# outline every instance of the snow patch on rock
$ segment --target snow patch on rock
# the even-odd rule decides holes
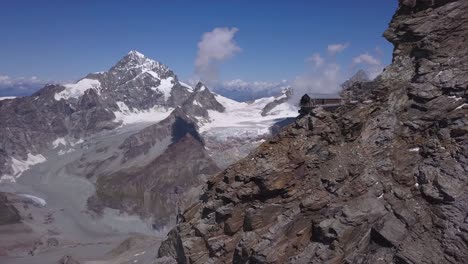
[[[455,96],[449,96],[449,98],[454,99],[456,101],[462,100],[463,98]]]
[[[69,142],[70,146],[74,147],[75,146],[84,142],[84,140],[82,139],[78,139],[80,140],[70,142],[70,144]]]
[[[61,137],[53,141],[52,144],[53,149],[58,150],[57,154],[60,156],[70,153],[75,151],[75,146],[79,144],[84,143],[84,139],[77,139],[79,140],[73,139],[68,139]]]
[[[463,108],[467,106],[468,106],[468,104],[467,103],[463,103],[463,104],[459,106],[454,110],[458,110]]]
[[[173,77],[169,77],[169,78],[160,80],[160,85],[157,87],[150,88],[154,91],[157,91],[163,94],[166,102],[170,97],[171,95],[172,88],[174,85],[174,79]]]
[[[52,142],[53,148],[55,149],[59,147],[60,145],[65,146],[67,145],[67,143],[65,139],[66,138],[61,137],[59,138],[58,138]]]
[[[409,148],[409,152],[419,152],[420,148],[418,147],[410,149]]]
[[[190,92],[193,92],[193,88],[189,85],[185,83],[181,82],[179,82],[180,85],[186,88],[188,88],[186,89]]]
[[[136,56],[140,58],[145,58],[145,56],[141,53],[135,50],[132,50],[128,52],[128,55],[132,55]]]
[[[4,97],[0,97],[0,101],[5,100],[13,99],[17,97],[13,96],[6,96]]]
[[[200,104],[196,99],[193,104],[200,107],[203,107],[202,104]]]
[[[171,108],[167,108],[160,106],[154,106],[153,108],[146,110],[141,110],[133,111],[123,102],[120,101],[116,103],[121,111],[115,111],[114,113],[116,117],[116,121],[120,122],[124,125],[136,123],[155,123],[160,121],[168,117],[170,113],[175,109]]]
[[[121,101],[117,101],[116,103],[120,110],[120,111],[125,112],[129,112],[130,110],[128,106],[123,102]]]
[[[98,92],[99,92],[101,87],[101,83],[97,80],[85,78],[81,80],[74,84],[66,84],[64,85],[65,89],[62,91],[54,95],[55,100],[60,101],[61,99],[78,98],[82,96],[85,92],[86,90],[90,89],[94,89]]]
[[[32,195],[28,194],[20,194],[17,196],[20,196],[26,198],[43,207],[46,206],[47,203],[45,199]]]
[[[26,160],[20,160],[15,158],[11,158],[11,166],[13,173],[12,175],[4,175],[0,178],[0,182],[5,181],[17,182],[16,181],[16,179],[20,177],[22,173],[26,171],[31,167],[38,164],[42,163],[46,161],[46,159],[43,155],[39,154],[35,155],[28,153],[27,158]]]
[[[74,148],[70,148],[66,150],[59,150],[58,155],[60,156],[70,153],[74,152],[75,150]]]

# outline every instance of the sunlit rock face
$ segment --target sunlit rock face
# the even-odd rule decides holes
[[[375,81],[353,85],[345,90],[345,104],[332,113],[317,109],[297,120],[273,139],[264,143],[246,158],[209,180],[199,200],[185,211],[182,222],[170,234],[159,250],[159,257],[171,257],[179,263],[457,263],[465,263],[468,258],[468,225],[466,213],[468,209],[468,97],[466,91],[468,83],[468,2],[463,0],[455,1],[436,1],[402,1],[384,36],[395,45],[393,63]]]
[[[182,105],[192,94],[192,88],[178,81],[177,76],[164,65],[148,58],[136,51],[131,51],[112,67],[109,71],[90,74],[73,84],[55,85],[48,85],[34,94],[30,96],[0,101],[0,136],[5,139],[0,142],[0,176],[8,175],[15,179],[18,174],[11,161],[14,158],[21,161],[27,160],[28,154],[36,155],[48,149],[54,140],[58,138],[67,137],[78,140],[105,131],[109,131],[133,121],[134,116],[142,120],[140,113],[153,113],[143,121],[158,120],[158,115],[163,115],[162,120],[175,108]]]
[[[23,194],[27,197],[15,198],[5,209],[5,222],[16,221],[12,209],[18,209],[18,215],[25,220],[18,228],[32,227],[27,238],[12,240],[0,247],[0,253],[14,256],[23,250],[33,250],[35,255],[48,250],[47,239],[76,240],[98,233],[105,235],[121,235],[130,232],[164,235],[175,225],[178,212],[195,201],[208,177],[244,157],[264,140],[271,136],[273,126],[277,129],[282,126],[283,119],[294,118],[298,111],[286,101],[284,95],[259,99],[252,102],[238,102],[214,93],[202,82],[192,87],[178,80],[177,76],[166,66],[135,51],[131,51],[107,71],[88,74],[74,84],[48,85],[31,96],[0,100],[0,193]],[[57,220],[38,223],[41,215],[53,214]],[[44,247],[34,247],[36,236],[42,238]],[[50,233],[43,225],[50,225],[55,231]],[[78,227],[79,233],[70,232]],[[16,251],[17,246],[24,248]]]

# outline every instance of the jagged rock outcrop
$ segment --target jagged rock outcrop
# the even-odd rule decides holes
[[[177,76],[165,65],[150,59],[135,51],[131,51],[107,72],[94,73],[88,75],[74,84],[62,85],[48,85],[31,96],[0,101],[0,162],[0,177],[7,174],[13,179],[18,176],[18,172],[13,168],[13,159],[23,162],[27,162],[29,154],[38,155],[51,148],[54,140],[65,137],[75,139],[85,138],[106,130],[112,130],[120,126],[122,121],[116,118],[116,113],[138,111],[146,111],[155,107],[172,109],[182,105],[192,94],[192,88],[178,81]]]
[[[118,102],[125,105],[131,110],[143,110],[152,108],[156,105],[168,107],[175,107],[179,106],[187,100],[191,94],[191,88],[178,81],[177,76],[166,65],[148,58],[136,51],[131,51],[108,71],[104,72],[90,74],[83,79],[86,80],[97,81],[98,85],[95,90],[99,91],[100,96],[107,106],[114,110],[118,110],[120,106],[115,103]]]
[[[13,157],[19,160],[27,160],[29,153],[35,155],[50,147],[50,143],[58,137],[63,137],[68,135],[72,138],[78,138],[107,129],[113,129],[119,125],[113,122],[115,115],[110,111],[103,108],[95,98],[95,95],[91,92],[86,93],[80,104],[74,106],[64,101],[55,101],[54,94],[60,90],[60,86],[50,85],[30,97],[23,97],[12,100],[6,100],[0,101],[0,122],[2,125],[0,128],[0,175],[7,174],[14,175],[10,162]]]
[[[176,142],[170,145],[164,153],[146,166],[125,169],[109,175],[101,175],[96,182],[96,197],[91,198],[92,207],[101,206],[122,210],[129,213],[141,215],[146,218],[154,217],[154,229],[161,229],[173,221],[178,209],[183,210],[187,204],[191,204],[199,192],[201,184],[211,175],[216,173],[220,170],[204,150],[202,143],[188,133]]]
[[[354,85],[354,84],[359,83],[367,82],[370,80],[367,74],[364,70],[359,70],[350,78],[344,82],[341,86],[343,89],[347,89]]]
[[[170,138],[170,143],[177,143],[181,138],[187,134],[191,134],[195,138],[202,143],[202,140],[197,131],[197,126],[193,117],[189,116],[182,108],[178,107],[165,119],[160,122],[147,127],[125,139],[119,147],[124,153],[123,162],[134,158],[140,155],[147,154],[150,149],[160,142],[167,138]]]
[[[0,225],[4,225],[11,224],[19,223],[21,221],[21,217],[17,209],[12,205],[10,203],[6,195],[2,193],[0,193]]]
[[[209,119],[209,115],[208,111],[213,110],[219,112],[225,112],[225,107],[217,101],[214,95],[210,91],[203,83],[200,82],[195,86],[193,94],[189,98],[183,105],[182,107],[186,113],[191,116],[205,119]]]
[[[347,103],[332,113],[319,108],[299,119],[273,139],[263,144],[246,158],[209,180],[199,200],[185,211],[183,222],[174,229],[159,251],[160,257],[172,257],[180,263],[397,263],[402,264],[425,263],[465,263],[468,258],[468,96],[466,91],[468,83],[468,48],[465,44],[468,37],[468,1],[402,1],[384,37],[395,45],[393,63],[365,90],[349,88],[346,96],[360,98],[357,102]]]
[[[76,260],[76,259],[71,256],[67,255],[63,256],[58,262],[58,264],[80,264],[80,262]]]
[[[276,107],[287,102],[290,98],[292,94],[292,89],[288,89],[290,88],[286,89],[285,89],[280,96],[276,97],[275,100],[265,105],[265,106],[262,111],[261,115],[264,116],[268,115],[270,111],[271,111]]]
[[[88,208],[98,212],[105,207],[117,209],[133,214],[138,214],[145,218],[154,218],[154,228],[158,229],[163,228],[172,221],[178,209],[182,210],[186,204],[192,203],[207,177],[216,173],[220,170],[204,149],[203,140],[196,130],[196,125],[182,109],[177,108],[165,120],[144,129],[126,139],[119,148],[123,150],[122,163],[135,159],[138,155],[147,155],[155,145],[166,139],[170,140],[166,149],[153,160],[144,165],[136,163],[128,168],[124,168],[110,174],[98,175],[96,183],[96,194],[88,200]]]

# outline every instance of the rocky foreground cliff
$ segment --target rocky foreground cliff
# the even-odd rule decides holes
[[[316,108],[312,114],[300,118],[275,138],[266,142],[247,157],[210,180],[198,202],[185,211],[182,222],[173,230],[159,249],[159,257],[172,258],[179,263],[456,263],[466,263],[468,256],[468,60],[468,1],[460,0],[401,1],[401,3],[384,36],[395,46],[393,62],[375,82],[355,85],[342,93],[348,102],[332,114]]]

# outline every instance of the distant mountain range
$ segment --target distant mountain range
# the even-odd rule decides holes
[[[285,80],[278,82],[267,82],[257,81],[249,82],[238,79],[234,80],[214,83],[212,86],[212,90],[217,93],[224,96],[240,102],[252,101],[258,99],[266,97],[277,96],[281,94],[285,90],[291,88],[290,84]]]
[[[29,97],[0,97],[0,193],[4,198],[0,203],[0,210],[4,210],[9,222],[19,220],[26,228],[33,229],[18,247],[28,247],[29,239],[35,244],[34,237],[71,241],[97,233],[111,235],[133,232],[165,232],[176,223],[176,215],[197,197],[207,178],[241,159],[282,127],[292,122],[297,115],[296,103],[291,101],[292,90],[283,82],[270,91],[266,86],[246,102],[239,102],[213,92],[201,81],[192,86],[180,81],[175,73],[166,66],[135,51],[131,51],[107,71],[89,74],[75,83],[47,85]],[[239,85],[236,89],[232,83],[231,90],[238,100],[247,100],[248,86]],[[26,203],[34,203],[40,208],[14,211]],[[55,221],[40,223],[36,220],[51,213]],[[34,247],[34,254],[46,251],[46,247]],[[13,242],[0,249],[17,248]],[[269,96],[256,99],[260,94]],[[12,205],[8,200],[17,201]]]
[[[128,230],[128,219],[135,221],[132,230],[136,228],[160,231],[175,223],[176,212],[198,195],[200,187],[206,178],[245,156],[272,133],[272,127],[286,119],[296,117],[297,108],[288,103],[289,93],[285,93],[248,102],[238,102],[210,91],[206,85],[199,83],[193,87],[180,81],[175,73],[166,66],[145,56],[137,51],[131,51],[107,71],[89,74],[75,83],[62,85],[48,85],[31,95],[17,98],[1,98],[0,107],[0,192],[16,201],[41,201],[40,214],[54,213],[56,221],[45,225],[27,217],[30,211],[19,211],[22,223],[32,229],[34,235],[63,240],[72,240],[91,232],[102,232],[111,234]],[[17,219],[16,212],[9,209],[11,205],[3,204],[11,216],[8,221]],[[70,230],[76,230],[76,225],[86,229],[82,232],[70,234]],[[43,231],[48,229],[54,229],[53,235]]]
[[[256,81],[246,81],[239,79],[224,81],[218,81],[210,84],[210,89],[214,92],[225,97],[241,102],[247,102],[266,97],[277,96],[281,95],[284,90],[293,89],[292,85],[286,80],[276,82]],[[0,98],[10,97],[27,96],[35,92],[44,86],[47,83],[35,77],[29,79],[25,78],[14,79],[4,76],[4,81],[0,81]],[[353,76],[343,83],[343,87],[347,87],[352,83],[359,81],[369,81],[370,79],[364,70],[359,70]],[[190,84],[190,86],[195,86],[197,82],[189,79],[185,84]],[[94,73],[98,75],[99,73]]]

